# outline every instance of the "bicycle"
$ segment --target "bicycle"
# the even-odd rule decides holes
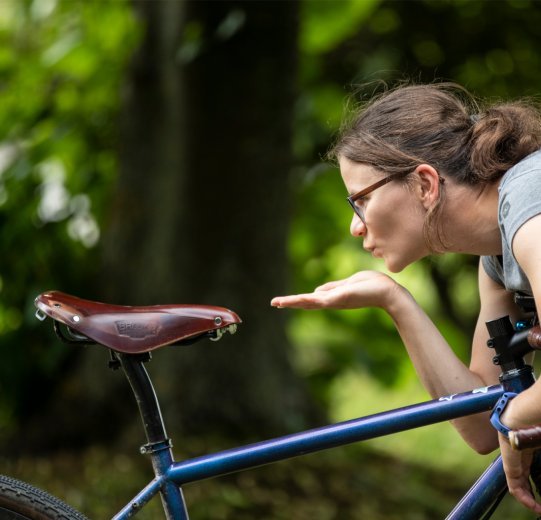
[[[167,435],[158,400],[145,365],[151,358],[150,353],[168,345],[186,345],[205,338],[218,341],[225,333],[234,333],[241,320],[237,314],[222,307],[195,305],[167,305],[144,307],[127,307],[89,301],[52,290],[38,296],[35,301],[37,317],[41,320],[52,318],[55,332],[62,341],[71,344],[99,344],[111,350],[110,369],[123,369],[138,405],[147,441],[139,450],[150,457],[155,477],[114,516],[113,520],[132,519],[156,494],[161,496],[165,517],[169,520],[188,520],[188,512],[182,490],[184,484],[252,468],[305,454],[374,438],[493,409],[505,392],[519,393],[534,383],[532,368],[524,362],[524,356],[535,349],[541,349],[541,330],[536,317],[513,326],[508,316],[487,323],[490,337],[489,347],[494,349],[494,363],[501,367],[500,384],[451,395],[409,406],[181,461],[174,461],[171,440]],[[26,483],[0,475],[0,518],[7,520],[86,520],[83,515],[51,495]],[[470,520],[489,519],[508,489],[499,455],[447,516],[447,520]],[[533,447],[541,445],[541,427],[513,432],[510,438],[516,448]],[[519,302],[526,310],[533,311],[533,299],[523,299]],[[539,472],[541,462],[537,460],[534,469]]]

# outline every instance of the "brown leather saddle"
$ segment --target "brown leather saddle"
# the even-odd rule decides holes
[[[201,305],[120,306],[85,300],[57,291],[41,293],[35,300],[38,318],[43,319],[47,316],[66,326],[71,336],[79,342],[86,340],[100,344],[119,352],[133,354],[145,353],[167,345],[191,342],[201,337],[209,337],[215,340],[220,338],[224,332],[234,333],[241,320],[237,314],[230,310],[220,307]]]

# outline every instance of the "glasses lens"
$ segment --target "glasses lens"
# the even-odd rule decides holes
[[[347,199],[354,211],[356,215],[360,218],[363,223],[365,223],[364,213],[365,203],[363,198],[360,198],[354,201],[351,200],[351,198]]]

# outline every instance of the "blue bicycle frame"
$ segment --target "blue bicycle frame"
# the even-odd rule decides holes
[[[133,517],[151,498],[160,492],[167,520],[185,520],[189,518],[181,488],[184,484],[243,470],[317,451],[383,436],[461,417],[491,410],[508,385],[498,385],[475,389],[468,392],[446,396],[426,402],[269,440],[179,462],[173,460],[170,440],[166,436],[158,404],[150,381],[141,361],[137,361],[128,356],[120,356],[120,361],[136,396],[147,432],[148,444],[142,447],[142,452],[150,454],[156,477],[126,506],[113,519],[122,520]],[[447,518],[451,520],[476,520],[503,496],[507,488],[500,457],[499,456],[472,487]],[[520,386],[529,386],[533,381],[533,375],[531,380],[519,381]]]

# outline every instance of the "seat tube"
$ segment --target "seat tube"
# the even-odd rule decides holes
[[[158,400],[151,381],[143,363],[150,359],[150,355],[136,355],[118,354],[119,361],[135,396],[140,413],[148,444],[143,445],[140,450],[142,454],[150,456],[156,477],[162,477],[173,463],[172,443],[166,433],[165,427]],[[163,506],[167,520],[188,520],[188,515],[182,491],[179,486],[166,480],[160,491]]]

